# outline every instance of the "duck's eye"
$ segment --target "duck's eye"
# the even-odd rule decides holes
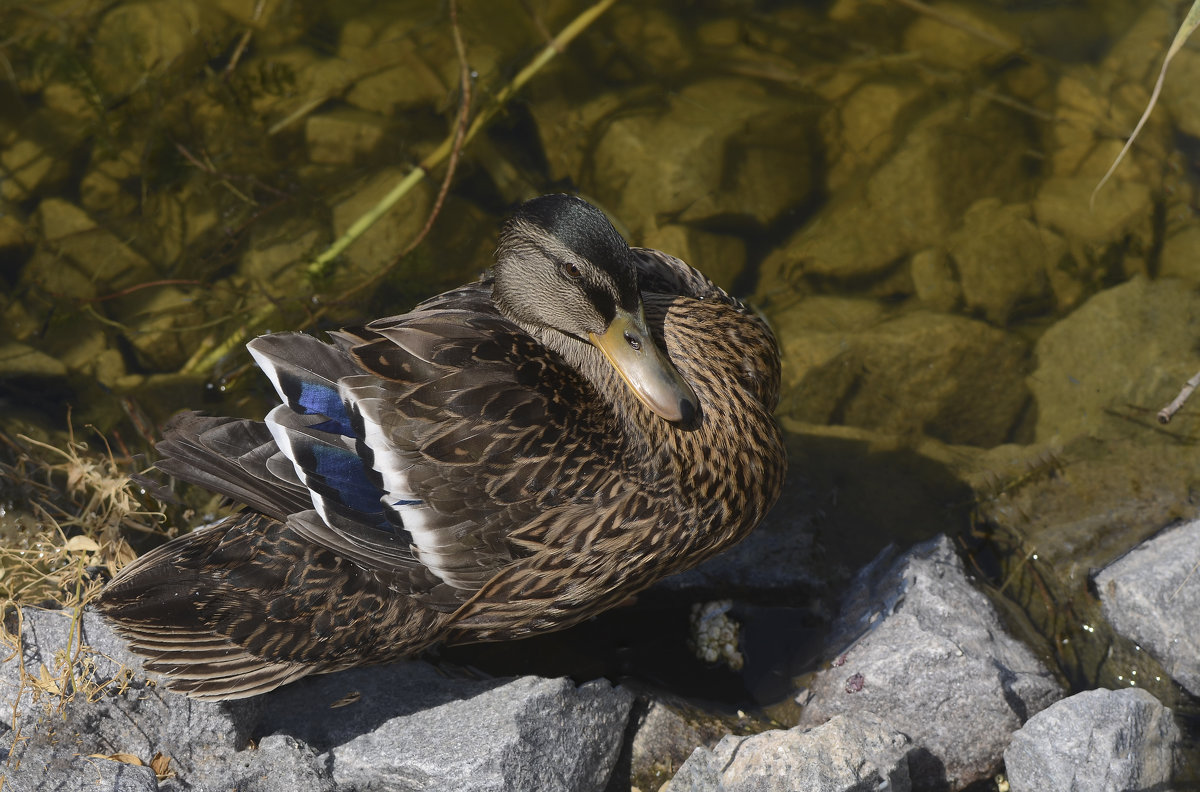
[[[563,262],[559,265],[566,276],[572,279],[577,280],[582,278],[582,270],[575,262]]]

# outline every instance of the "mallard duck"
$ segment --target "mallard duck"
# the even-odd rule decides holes
[[[507,640],[568,627],[621,602],[663,576],[689,568],[745,537],[759,522],[779,494],[786,467],[781,435],[772,417],[781,381],[777,344],[765,321],[682,261],[655,250],[630,248],[601,211],[574,196],[548,194],[522,204],[503,227],[493,268],[479,280],[428,300],[407,313],[331,334],[329,343],[299,332],[263,335],[247,345],[282,400],[262,421],[183,414],[166,427],[158,468],[246,505],[239,514],[170,541],[122,568],[95,604],[170,688],[203,699],[233,699],[265,692],[305,675],[407,657],[438,643]]]

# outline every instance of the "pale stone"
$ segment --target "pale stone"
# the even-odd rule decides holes
[[[953,309],[962,298],[962,289],[950,265],[945,251],[938,248],[929,248],[913,255],[910,264],[910,272],[917,298],[927,307],[934,310],[947,312]]]
[[[1003,204],[997,199],[988,198],[973,205],[964,216],[963,227],[947,240],[949,251],[955,262],[967,308],[979,310],[993,323],[1005,325],[1013,313],[1023,306],[1043,304],[1050,299],[1047,270],[1058,265],[1068,251],[1066,243],[1058,235],[1033,223],[1029,204]]]
[[[50,176],[55,167],[55,159],[52,154],[33,141],[22,138],[0,152],[0,193],[0,197],[12,201],[21,201],[31,196]]]
[[[202,42],[210,25],[201,6],[192,0],[148,0],[116,5],[104,15],[95,31],[92,46],[92,74],[102,89],[112,96],[124,96],[135,90],[146,78],[164,75],[172,68],[179,68],[181,61],[203,49]]]
[[[353,163],[359,158],[370,153],[378,146],[386,130],[386,120],[370,113],[343,108],[331,112],[307,117],[305,124],[305,134],[310,160],[322,164],[348,165]]]

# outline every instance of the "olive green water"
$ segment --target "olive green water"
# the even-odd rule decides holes
[[[1200,367],[1200,226],[1197,222],[1200,52],[1182,51],[1138,146],[1090,207],[1089,196],[1139,116],[1184,4],[978,0],[921,9],[897,0],[790,3],[702,2],[680,8],[618,2],[540,71],[461,153],[450,190],[439,205],[440,164],[343,255],[316,269],[308,263],[453,133],[461,75],[446,4],[153,0],[140,3],[56,2],[0,7],[0,428],[61,443],[67,420],[95,426],[136,469],[164,419],[182,408],[259,416],[268,395],[239,342],[267,330],[327,328],[401,311],[487,267],[498,222],[513,203],[547,190],[577,191],[605,208],[632,241],[679,255],[766,312],[781,339],[785,386],[779,417],[788,432],[793,474],[773,527],[792,520],[796,579],[759,586],[749,574],[729,594],[744,596],[747,650],[760,647],[741,676],[700,668],[683,676],[687,605],[666,595],[543,653],[519,646],[467,658],[496,670],[623,674],[735,705],[768,706],[789,698],[790,679],[816,664],[806,630],[834,612],[837,585],[890,541],[903,546],[944,531],[958,538],[971,571],[1073,689],[1162,677],[1139,651],[1106,632],[1086,576],[1174,520],[1195,515],[1200,402],[1163,427],[1153,416]],[[461,0],[458,17],[471,75],[471,117],[492,106],[508,83],[585,5],[541,0]],[[1167,704],[1194,717],[1194,703],[1164,679],[1148,686]],[[430,235],[384,274],[436,207]],[[20,510],[20,491],[7,488],[5,511]]]

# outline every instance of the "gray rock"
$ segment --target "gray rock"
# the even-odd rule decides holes
[[[72,751],[53,751],[43,744],[40,751],[28,752],[22,757],[19,768],[9,767],[7,774],[0,774],[6,792],[126,792],[155,792],[160,789],[154,772],[149,766],[131,764],[111,759],[76,754]],[[6,736],[4,741],[7,748],[9,741]]]
[[[875,715],[862,713],[851,716],[836,716],[823,725],[810,729],[774,730],[747,737],[728,735],[712,750],[698,748],[661,792],[768,792],[794,790],[821,792],[884,790],[906,792],[911,788],[907,756],[911,746],[908,739]]]
[[[971,586],[949,539],[940,536],[909,551],[893,562],[887,550],[861,572],[849,589],[854,593],[845,604],[830,645],[846,647],[834,664],[816,675],[799,724],[808,727],[840,715],[874,713],[911,738],[915,746],[909,757],[913,789],[959,788],[993,774],[998,768],[1011,734],[1033,715],[1063,695],[1056,680],[1030,650],[1006,634],[989,600]]]
[[[1145,648],[1171,676],[1194,696],[1200,696],[1200,638],[1194,626],[1200,607],[1200,520],[1170,529],[1142,544],[1100,572],[1095,579],[1105,616],[1117,632]]]
[[[256,748],[238,751],[230,750],[214,754],[209,761],[195,768],[186,779],[166,779],[159,788],[163,792],[190,792],[194,790],[236,790],[240,792],[291,792],[298,789],[307,792],[331,792],[336,788],[331,771],[313,748],[286,735],[271,735],[261,740]]]
[[[307,680],[260,698],[220,704],[199,702],[165,691],[146,679],[142,665],[98,615],[87,611],[75,622],[70,612],[27,608],[9,625],[21,648],[0,665],[0,708],[17,714],[13,729],[0,736],[0,765],[8,789],[27,790],[93,788],[112,790],[242,790],[248,792],[328,791],[338,787],[360,790],[435,790],[604,789],[619,751],[633,695],[602,680],[577,687],[567,679],[464,680],[446,678],[430,665],[418,662],[362,669]],[[159,786],[149,765],[158,753],[169,759],[170,776]],[[126,762],[102,758],[124,753]],[[255,748],[249,738],[266,733]]]
[[[1016,733],[1004,755],[1008,779],[1013,792],[1101,792],[1105,790],[1155,790],[1168,788],[1177,757],[1176,752],[1180,734],[1170,711],[1147,691],[1138,687],[1119,690],[1093,690],[1080,693],[1058,702],[1034,716]]]
[[[512,680],[449,680],[428,664],[415,662],[375,668],[355,669],[335,675],[302,681],[273,695],[267,705],[263,730],[293,734],[321,751],[339,786],[363,790],[603,790],[617,758],[632,699],[631,693],[598,680],[577,687],[568,680],[525,677]]]
[[[0,662],[0,708],[13,716],[22,736],[15,746],[9,741],[4,744],[11,767],[18,767],[11,783],[34,783],[34,778],[73,775],[77,756],[127,754],[148,765],[157,753],[171,758],[171,768],[185,781],[197,769],[244,746],[258,717],[259,703],[254,700],[221,704],[199,702],[162,690],[146,679],[141,663],[98,615],[86,610],[73,625],[73,613],[25,607],[21,609],[20,630],[21,651]]]

